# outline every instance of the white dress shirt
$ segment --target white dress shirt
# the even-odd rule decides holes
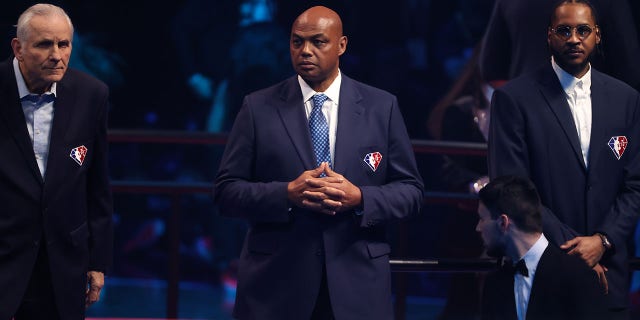
[[[592,121],[591,83],[591,70],[590,65],[588,71],[583,77],[579,79],[568,73],[558,66],[552,57],[552,66],[561,84],[571,111],[577,131],[579,139],[584,162],[586,167],[588,167],[588,158]]]
[[[49,150],[51,129],[54,113],[54,103],[56,95],[56,83],[53,83],[49,91],[41,95],[31,93],[28,89],[19,68],[18,60],[14,57],[13,64],[19,95],[26,122],[26,124],[32,143],[33,149],[40,172],[44,179],[47,163]]]

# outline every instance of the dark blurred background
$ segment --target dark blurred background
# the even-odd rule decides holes
[[[206,131],[227,131],[242,96],[247,92],[271,84],[293,74],[288,55],[288,36],[291,24],[297,15],[312,5],[323,4],[335,9],[343,18],[345,33],[349,38],[348,49],[341,62],[341,71],[354,78],[392,92],[398,96],[412,137],[426,138],[425,122],[431,105],[445,92],[465,63],[482,34],[491,10],[492,0],[467,0],[445,1],[415,0],[398,1],[391,4],[387,1],[350,1],[232,0],[186,0],[163,3],[145,0],[133,1],[112,1],[102,0],[80,1],[51,1],[63,7],[70,15],[76,29],[71,65],[89,71],[109,84],[112,92],[111,128]],[[1,30],[5,44],[0,51],[0,60],[12,54],[9,43],[15,32],[14,25],[19,14],[34,1],[15,0],[3,5]],[[213,127],[207,123],[213,103],[204,104],[222,90],[220,83],[226,82],[226,102],[217,102],[229,109],[222,126]],[[212,95],[199,95],[189,86],[189,79],[196,72],[211,80]]]
[[[492,11],[493,0],[307,1],[282,0],[194,0],[168,1],[67,0],[50,2],[65,8],[76,27],[71,65],[102,79],[111,88],[110,130],[148,130],[167,132],[223,134],[229,130],[244,94],[273,84],[293,74],[288,49],[290,25],[298,14],[310,6],[320,4],[333,8],[340,14],[349,40],[346,54],[341,58],[341,71],[353,78],[397,95],[411,138],[418,140],[437,139],[467,141],[461,134],[466,126],[450,119],[443,108],[458,103],[469,90],[454,90],[472,77],[479,44]],[[171,271],[169,230],[175,226],[179,231],[179,276],[182,283],[179,316],[185,318],[228,319],[235,287],[234,268],[246,228],[244,222],[218,217],[209,192],[115,192],[116,239],[115,264],[108,278],[103,301],[89,310],[90,316],[135,317],[164,317],[166,296],[164,281]],[[111,143],[111,177],[114,182],[162,183],[208,187],[213,181],[224,145],[217,143],[145,143],[120,141]],[[475,230],[475,207],[462,204],[429,204],[418,218],[392,229],[395,258],[480,258],[482,250]],[[412,273],[396,279],[408,293],[406,319],[474,319],[481,274],[471,273],[462,276],[446,273]],[[466,192],[466,186],[454,186],[449,171],[454,163],[465,163],[468,170],[485,171],[484,162],[476,156],[449,157],[436,154],[417,154],[417,160],[429,191]],[[14,25],[20,13],[35,1],[14,0],[3,4],[0,25],[0,60],[11,56],[10,40],[15,34]],[[630,1],[636,21],[640,18],[640,1]],[[441,116],[429,118],[437,105]],[[179,225],[171,217],[177,210],[180,216]],[[640,286],[640,281],[632,287],[635,293]]]

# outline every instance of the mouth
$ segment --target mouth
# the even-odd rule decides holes
[[[305,62],[298,63],[299,68],[303,70],[309,70],[315,68],[315,64],[312,63],[307,61],[303,61]]]
[[[53,75],[57,75],[65,73],[65,68],[63,67],[54,67],[52,68],[47,68],[46,67],[45,72]]]
[[[572,58],[576,58],[580,57],[584,55],[584,51],[577,49],[570,49],[565,51],[565,55]]]

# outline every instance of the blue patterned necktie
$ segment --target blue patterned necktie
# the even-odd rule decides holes
[[[322,107],[324,103],[328,98],[325,94],[317,94],[312,97],[313,107],[309,117],[309,125],[313,147],[316,158],[316,166],[319,166],[322,162],[326,162],[331,166],[329,135],[329,129],[328,124],[322,112]],[[323,174],[320,176],[324,176],[324,172]]]

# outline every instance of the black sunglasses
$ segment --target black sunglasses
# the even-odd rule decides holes
[[[579,25],[575,27],[565,25],[561,25],[549,29],[552,31],[559,37],[565,41],[570,39],[573,33],[574,28],[575,29],[578,37],[581,40],[588,38],[593,31],[597,26],[593,27],[586,25]]]

